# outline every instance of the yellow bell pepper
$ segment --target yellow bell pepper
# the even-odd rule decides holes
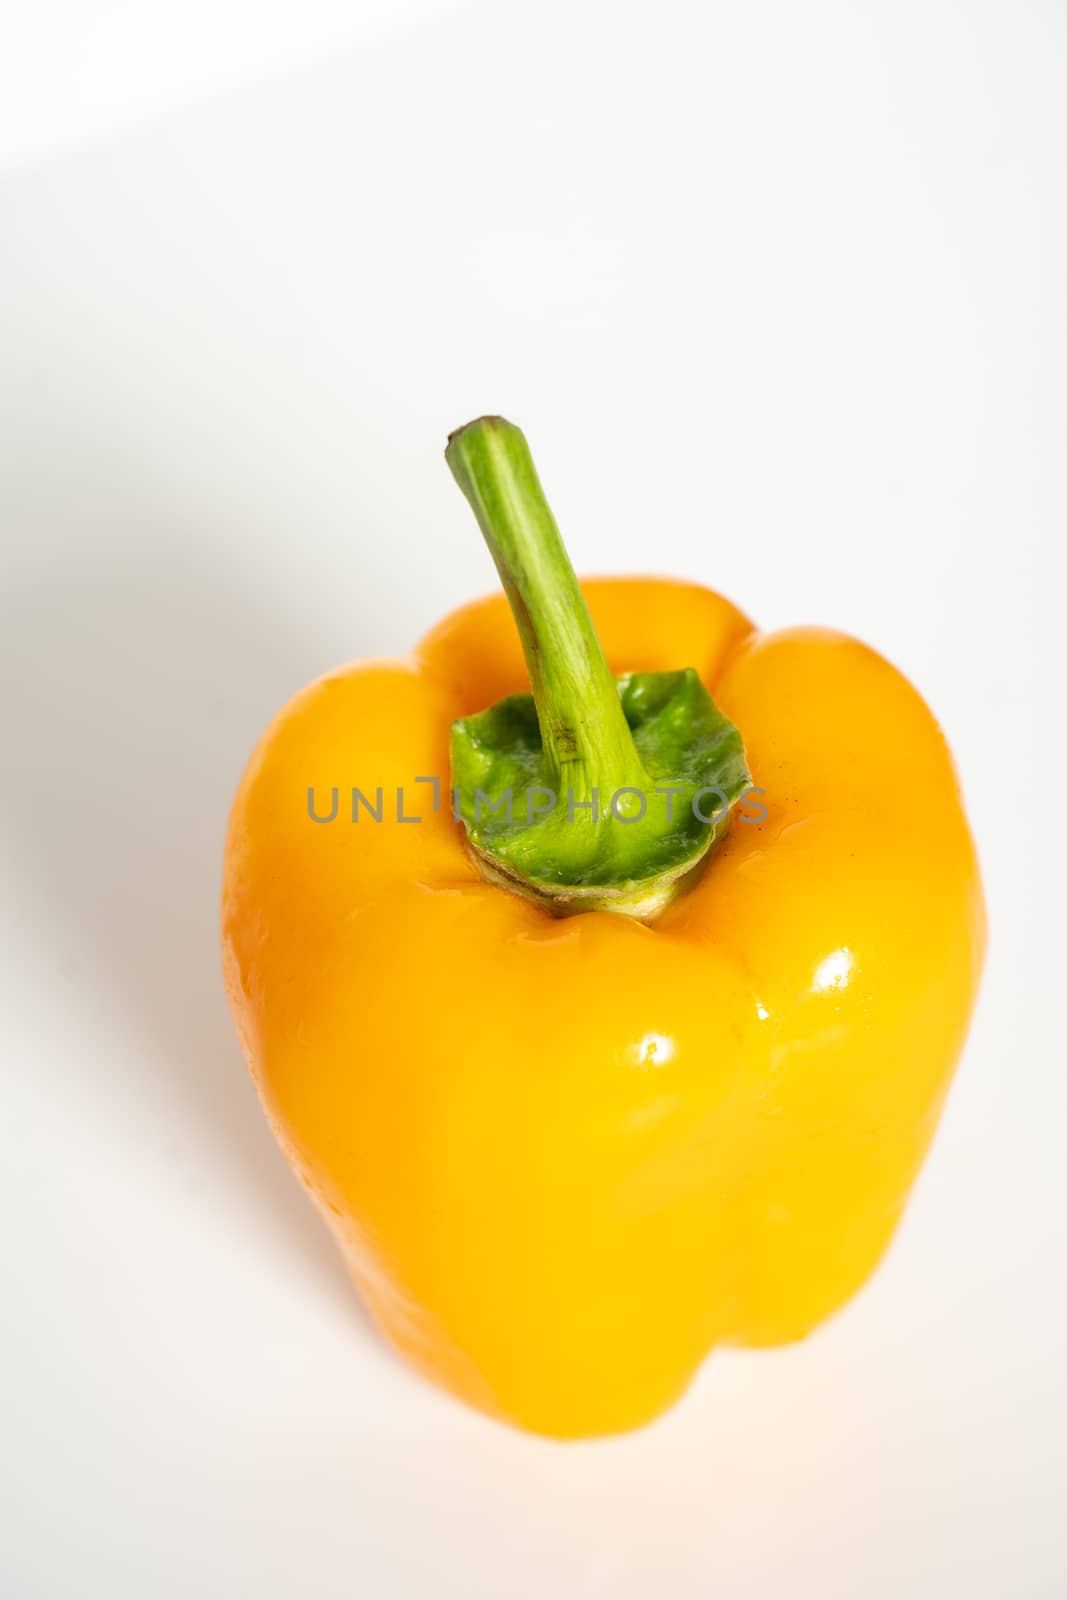
[[[971,1016],[984,955],[985,919],[978,867],[949,750],[930,712],[907,680],[864,644],[823,628],[761,634],[730,602],[697,585],[642,577],[575,581],[518,429],[488,417],[452,436],[447,459],[479,518],[507,590],[445,618],[407,660],[360,662],[320,678],[282,710],[258,744],[235,799],[224,855],[224,974],[243,1049],[277,1138],[337,1238],[371,1314],[390,1342],[425,1375],[494,1417],[558,1438],[609,1433],[642,1425],[678,1398],[713,1345],[777,1346],[804,1336],[857,1291],[886,1249],[931,1139]]]

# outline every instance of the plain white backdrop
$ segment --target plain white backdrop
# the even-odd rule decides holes
[[[4,6],[0,85],[0,468],[2,1201],[0,1587],[11,1600],[340,1597],[896,1600],[901,1596],[1053,1600],[1067,1592],[1067,1325],[1062,984],[1062,544],[1065,515],[1067,16],[1055,3],[741,4],[246,4],[48,4]],[[406,649],[446,608],[493,585],[491,564],[441,458],[448,429],[487,409],[524,425],[579,571],[661,570],[716,586],[767,626],[814,620],[857,632],[906,669],[930,700],[956,752],[984,862],[993,931],[986,987],[941,1133],[888,1262],[854,1305],[806,1344],[778,1354],[715,1354],[687,1399],[657,1426],[624,1440],[565,1447],[519,1436],[466,1411],[407,1373],[372,1336],[321,1227],[273,1146],[233,1039],[218,972],[217,889],[225,811],[251,743],[284,697],[341,659]]]

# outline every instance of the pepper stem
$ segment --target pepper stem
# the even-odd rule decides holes
[[[556,789],[582,799],[632,786],[645,790],[649,783],[620,702],[620,697],[521,430],[501,417],[484,416],[450,434],[445,457],[454,477],[472,507],[503,584],[517,626],[529,674],[547,768]]]
[[[692,877],[729,826],[731,809],[750,781],[739,731],[717,709],[693,668],[647,673],[635,672],[613,679],[520,429],[498,417],[482,417],[451,435],[445,456],[456,480],[471,505],[504,585],[523,647],[533,693],[514,693],[451,724],[452,788],[472,853],[484,877],[558,915],[604,910],[647,919],[657,914]]]

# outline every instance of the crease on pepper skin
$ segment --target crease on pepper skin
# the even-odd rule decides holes
[[[985,916],[978,868],[951,758],[934,718],[906,679],[868,647],[824,628],[761,634],[730,602],[694,584],[651,578],[587,579],[581,587],[613,675],[695,666],[723,712],[740,728],[767,819],[734,825],[693,886],[648,925],[600,910],[564,919],[481,879],[447,803],[417,826],[309,823],[303,799],[310,784],[410,786],[415,775],[448,772],[448,727],[530,682],[506,600],[499,594],[463,607],[434,627],[407,662],[355,663],[308,686],[276,717],[254,753],[233,805],[224,858],[223,931],[226,984],[249,1066],[283,1150],[303,1174],[382,1333],[423,1374],[485,1412],[532,1431],[564,1439],[623,1431],[646,1423],[679,1398],[714,1345],[774,1346],[803,1337],[857,1292],[887,1248],[933,1133],[969,1024],[985,951]]]

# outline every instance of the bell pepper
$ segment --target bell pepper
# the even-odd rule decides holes
[[[312,683],[278,714],[254,752],[235,798],[224,854],[224,975],[242,1047],[275,1134],[338,1241],[372,1317],[394,1347],[430,1379],[492,1416],[561,1439],[631,1430],[674,1403],[714,1345],[775,1346],[804,1337],[861,1287],[887,1248],[932,1137],[974,1005],[984,955],[985,913],[976,857],[951,756],[931,712],[903,676],[864,643],[820,627],[762,633],[729,601],[696,584],[641,576],[576,581],[520,431],[500,418],[482,418],[451,436],[446,459],[475,512],[507,592],[463,606],[436,626],[408,659],[355,662]]]

